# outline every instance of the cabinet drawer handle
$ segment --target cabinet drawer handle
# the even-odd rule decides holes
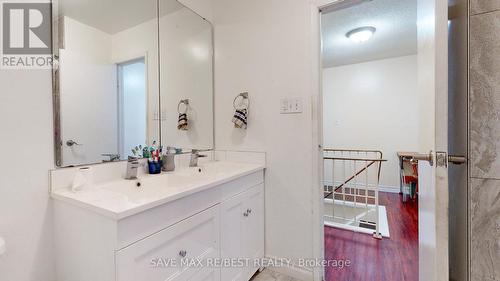
[[[179,252],[179,256],[183,257],[182,258],[186,257],[187,253],[187,251],[186,250],[182,250]]]
[[[246,218],[247,217],[252,213],[252,210],[251,209],[247,209],[245,213],[243,214]]]

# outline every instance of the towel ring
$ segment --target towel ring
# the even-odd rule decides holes
[[[180,100],[180,101],[177,108],[179,114],[186,114],[188,110],[189,104],[189,99],[183,99],[185,100]],[[185,106],[185,110],[181,112],[181,110],[180,109],[182,104],[186,105]]]
[[[248,92],[243,92],[236,96],[234,100],[233,101],[233,106],[235,110],[241,110],[245,109],[248,110],[250,105],[249,94]],[[237,107],[237,101],[240,97],[242,98],[241,102],[240,102]],[[245,99],[247,101],[245,105],[244,103]],[[243,104],[243,108],[242,106]]]

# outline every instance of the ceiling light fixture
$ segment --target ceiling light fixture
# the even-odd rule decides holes
[[[365,27],[360,27],[352,30],[347,33],[346,32],[346,37],[350,39],[352,41],[356,43],[360,43],[368,41],[373,35],[375,33],[376,29],[375,27],[369,26],[363,26]]]

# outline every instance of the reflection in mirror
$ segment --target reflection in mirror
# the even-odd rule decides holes
[[[58,46],[54,52],[59,58],[58,80],[60,105],[60,123],[59,127],[60,143],[55,145],[59,153],[58,166],[78,165],[126,159],[136,145],[143,145],[159,139],[158,110],[159,106],[158,55],[158,35],[157,0],[60,0],[58,8]]]
[[[210,149],[214,147],[213,102],[213,58],[212,25],[201,17],[175,0],[160,0],[160,18],[159,22],[160,54],[160,90],[162,119],[161,124],[162,144],[187,149]],[[187,126],[182,126],[181,122],[183,112],[187,114]]]

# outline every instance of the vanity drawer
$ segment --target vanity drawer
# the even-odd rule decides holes
[[[189,259],[202,259],[219,257],[219,238],[220,228],[218,212],[219,208],[216,206],[178,223],[168,228],[150,236],[121,250],[116,252],[116,267],[117,281],[139,281],[192,280],[205,279],[203,280],[218,279],[220,271],[215,269],[196,267],[188,267],[180,263],[183,258]]]

